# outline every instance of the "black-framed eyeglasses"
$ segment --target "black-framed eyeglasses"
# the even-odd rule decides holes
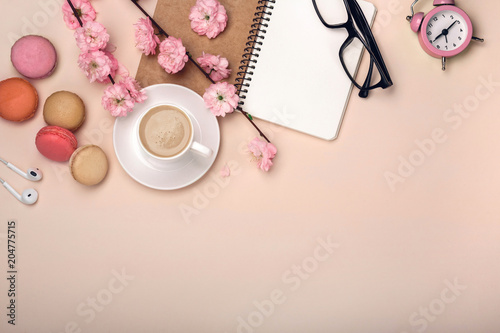
[[[380,88],[384,89],[393,85],[392,81],[369,25],[364,14],[356,0],[343,0],[345,8],[345,12],[341,13],[335,13],[335,18],[332,18],[332,13],[321,13],[317,5],[316,0],[312,0],[314,8],[320,20],[327,28],[334,29],[343,28],[347,30],[348,36],[340,48],[339,55],[341,63],[345,71],[349,78],[356,87],[360,89],[359,96],[363,98],[367,97],[369,90]],[[350,51],[362,45],[367,50],[370,55],[370,62],[367,71],[365,69],[366,76],[362,85],[355,78],[356,67],[351,64],[346,64]],[[358,73],[357,77],[363,77],[365,74]],[[373,72],[374,63],[378,73]],[[331,0],[321,0],[324,1],[333,1]],[[325,20],[326,16],[330,19]],[[372,81],[377,82],[372,84]]]

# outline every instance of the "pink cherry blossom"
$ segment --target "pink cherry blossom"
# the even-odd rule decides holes
[[[108,42],[110,37],[103,25],[97,22],[93,21],[88,21],[82,27],[78,27],[75,31],[74,36],[76,40],[77,44],[81,51],[81,52],[94,51],[106,48]]]
[[[126,116],[130,112],[131,112],[135,104],[135,103],[129,92],[124,85],[116,83],[118,84],[110,85],[104,90],[104,94],[102,98],[101,103],[105,110],[109,111],[112,116],[117,117],[122,117]]]
[[[134,26],[136,27],[135,32],[135,36],[136,46],[140,51],[146,55],[155,54],[157,45],[160,43],[159,37],[155,33],[152,24],[151,20],[148,18],[140,18],[138,22]]]
[[[257,161],[257,164],[260,169],[264,171],[268,171],[273,164],[272,160],[275,156],[277,152],[276,147],[272,143],[268,143],[263,141],[256,137],[248,144],[248,148],[250,152]]]
[[[104,50],[103,49],[104,54],[109,58],[110,62],[110,74],[114,79],[119,69],[127,71],[126,70],[118,61],[111,52]],[[100,81],[98,82],[105,83],[109,83],[110,81],[109,77],[105,77],[104,81]]]
[[[217,82],[230,76],[231,70],[227,68],[229,64],[227,58],[221,58],[218,54],[217,56],[203,52],[202,56],[197,58],[197,61],[206,73],[208,73],[211,79]]]
[[[96,13],[89,0],[71,0],[71,2],[75,8],[78,15],[83,24],[87,23],[86,22],[95,20],[96,16]],[[69,28],[73,30],[81,26],[80,25],[71,8],[68,2],[65,0],[62,6],[63,18],[66,24]]]
[[[216,0],[197,0],[196,4],[191,9],[189,17],[191,21],[191,28],[200,35],[206,35],[209,39],[214,38],[224,30],[227,24],[228,17],[226,13],[225,7]]]
[[[231,173],[231,171],[227,163],[226,163],[220,171],[220,176],[223,178],[229,177]]]
[[[140,103],[144,102],[147,98],[147,97],[146,93],[142,90],[138,82],[133,78],[129,76],[125,76],[120,80],[119,84],[126,88],[127,89],[131,97],[134,101],[136,103]]]
[[[183,45],[181,39],[170,36],[161,42],[160,47],[160,52],[158,56],[158,62],[165,71],[170,74],[174,74],[178,72],[184,68],[185,64],[188,60],[185,47]]]
[[[106,51],[112,53],[116,51],[117,47],[113,44],[108,42],[106,46],[103,50],[104,51]]]
[[[228,113],[232,113],[237,106],[239,101],[239,97],[236,93],[236,87],[226,82],[218,82],[213,84],[208,88],[203,96],[204,101],[207,108],[216,116],[220,116],[224,117]]]
[[[83,70],[90,82],[94,82],[95,81],[103,83],[104,82],[110,82],[108,77],[111,73],[113,64],[111,58],[102,51],[92,51],[90,52],[85,52],[81,53],[79,57],[78,62],[79,67]]]

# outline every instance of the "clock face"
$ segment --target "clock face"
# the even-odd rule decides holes
[[[427,39],[432,46],[437,49],[444,52],[453,51],[461,47],[467,40],[469,29],[466,19],[460,14],[452,10],[443,10],[435,13],[429,20],[426,26],[426,35]]]

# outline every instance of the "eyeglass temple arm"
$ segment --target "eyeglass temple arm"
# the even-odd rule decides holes
[[[392,83],[390,76],[386,68],[384,61],[374,37],[370,27],[358,3],[355,1],[344,0],[349,4],[349,7],[358,18],[364,24],[358,24],[358,28],[362,31],[364,35],[369,36],[369,38],[364,38],[360,37],[361,40],[365,40],[365,42],[369,47],[371,51],[378,59],[381,65],[385,69],[380,71],[380,74],[384,76],[385,79]],[[370,69],[372,69],[374,63],[372,60],[370,64]],[[367,86],[369,86],[371,78],[371,74],[366,79],[370,79]]]
[[[381,58],[381,55],[379,51],[369,24],[366,19],[362,10],[358,3],[355,1],[347,1],[348,7],[352,11],[352,15],[356,15],[357,19],[361,21],[361,24],[358,24],[358,27],[364,35],[370,36],[370,38],[363,38],[368,45],[372,50],[375,53]]]
[[[361,21],[358,27],[364,35],[368,36],[368,38],[363,37],[358,35],[358,37],[362,42],[367,50],[375,56],[382,67],[382,69],[380,69],[380,73],[383,78],[392,84],[390,77],[383,59],[379,49],[369,25],[359,5],[356,1],[348,0],[344,0],[347,5],[347,8],[353,13],[350,15],[355,15]],[[375,62],[370,53],[370,61],[369,70],[366,78],[363,84],[360,89],[358,96],[364,98],[368,97],[369,88],[371,83],[374,64]]]
[[[368,96],[369,92],[369,87],[371,82],[373,70],[373,60],[370,56],[370,63],[368,73],[366,78],[358,94],[358,96],[362,98],[366,98]]]

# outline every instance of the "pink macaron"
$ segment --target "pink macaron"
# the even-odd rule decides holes
[[[11,50],[11,61],[13,65],[19,73],[28,78],[35,79],[40,79],[45,78],[51,75],[55,68],[57,63],[57,54],[55,48],[49,40],[41,36],[33,35],[27,35],[16,41]]]
[[[77,139],[70,131],[58,126],[46,126],[37,133],[35,141],[36,146],[40,153],[49,159],[56,161],[68,161],[77,147]]]

